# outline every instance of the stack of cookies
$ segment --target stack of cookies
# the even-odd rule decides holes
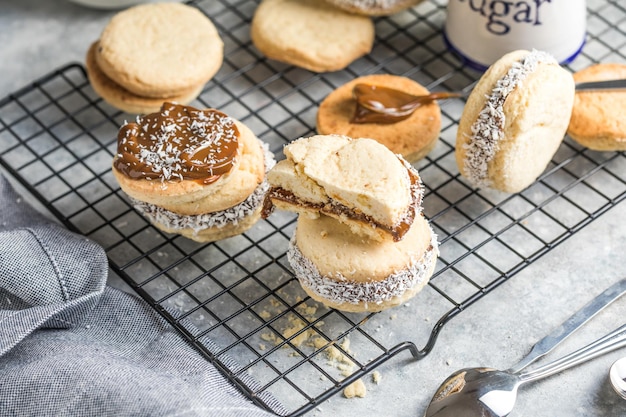
[[[334,308],[352,312],[377,311],[401,304],[419,292],[428,281],[434,270],[438,253],[436,237],[422,213],[421,206],[423,190],[417,171],[401,157],[373,139],[354,139],[340,135],[320,135],[296,140],[283,148],[286,158],[278,163],[268,174],[270,189],[266,195],[263,216],[268,217],[274,207],[299,213],[296,231],[292,237],[287,255],[291,266],[305,291],[314,299]]]
[[[112,171],[121,188],[130,198],[136,210],[144,216],[156,227],[166,232],[179,234],[200,242],[216,241],[242,233],[252,227],[260,217],[265,193],[269,187],[265,179],[266,172],[274,165],[274,158],[266,144],[262,142],[242,123],[215,109],[200,109],[166,102],[158,112],[137,117],[137,121],[123,125],[119,130],[117,151],[113,161]]]
[[[213,23],[196,8],[178,3],[152,3],[132,7],[115,15],[105,27],[99,39],[89,47],[86,59],[87,72],[92,88],[109,104],[128,113],[140,114],[156,112],[164,102],[189,103],[199,95],[205,85],[220,69],[223,59],[223,43]]]

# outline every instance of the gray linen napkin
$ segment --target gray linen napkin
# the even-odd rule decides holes
[[[200,355],[162,318],[147,303],[135,296],[106,286],[108,267],[105,252],[97,244],[50,221],[33,209],[17,195],[5,178],[0,175],[0,415],[7,416],[265,416],[271,415],[249,401]],[[281,406],[271,398],[263,398],[279,410]]]

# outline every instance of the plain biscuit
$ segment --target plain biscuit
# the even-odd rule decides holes
[[[86,58],[86,69],[89,81],[95,92],[105,101],[114,107],[128,113],[135,114],[144,114],[158,111],[164,102],[173,102],[181,104],[190,104],[201,92],[205,85],[194,86],[187,91],[183,92],[176,96],[160,98],[148,97],[140,96],[127,90],[112,80],[105,74],[101,70],[98,66],[95,58],[98,42],[96,41],[89,48]]]
[[[626,145],[626,91],[621,90],[613,91],[578,91],[575,98],[572,114],[567,132],[570,137],[582,145],[594,150],[603,151],[626,151]],[[614,63],[604,63],[590,66],[575,73],[573,78],[577,82],[597,81],[626,78],[626,65]]]
[[[100,69],[117,84],[138,96],[159,98],[177,96],[190,89],[204,84],[214,76],[222,65],[223,55],[223,43],[215,27],[208,17],[194,7],[178,3],[151,3],[132,7],[116,14],[108,23],[101,34],[96,55],[96,60]]]
[[[507,54],[494,63],[481,78],[469,97],[463,111],[457,132],[456,153],[457,163],[460,173],[476,187],[487,187],[510,193],[519,192],[534,182],[545,169],[563,140],[569,121],[574,100],[575,88],[572,75],[558,64],[554,58],[544,52],[519,50]]]
[[[402,155],[408,162],[414,162],[426,156],[435,147],[441,128],[441,111],[436,101],[419,107],[409,118],[390,124],[366,123],[350,123],[356,108],[356,102],[351,94],[355,85],[360,83],[391,88],[415,95],[428,94],[428,90],[417,82],[405,77],[383,74],[377,74],[359,77],[339,87],[329,94],[320,104],[317,115],[317,130],[321,135],[338,134],[356,138],[363,137],[373,138],[387,147],[393,152]]]
[[[256,9],[251,25],[251,38],[255,46],[268,58],[294,65],[315,72],[325,72],[341,70],[358,58],[370,52],[374,42],[374,24],[368,17],[351,14],[331,6],[323,0],[263,0]]]

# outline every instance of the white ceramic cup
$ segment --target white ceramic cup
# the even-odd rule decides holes
[[[531,50],[536,49],[550,53],[562,64],[570,62],[576,57],[584,45],[586,34],[586,0],[449,0],[447,7],[447,15],[444,31],[444,38],[449,48],[456,52],[472,67],[483,70],[507,53],[519,49]]]

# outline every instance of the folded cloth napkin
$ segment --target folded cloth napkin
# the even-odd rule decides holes
[[[265,416],[272,415],[249,401],[144,301],[133,295],[107,286],[108,263],[103,249],[92,241],[71,232],[41,215],[19,197],[4,177],[0,176],[0,415],[5,416]],[[275,409],[282,410],[279,404],[269,397],[263,399]]]

